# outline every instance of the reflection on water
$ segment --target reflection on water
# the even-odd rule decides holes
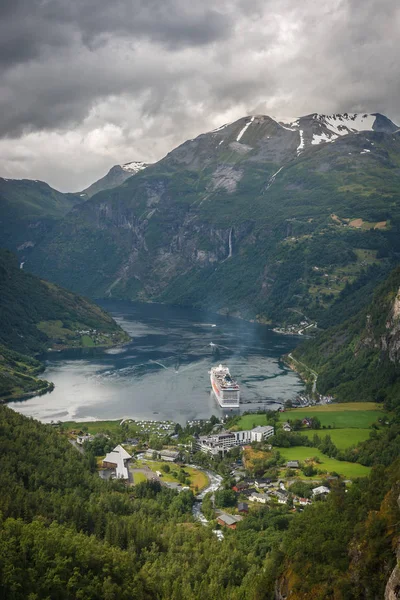
[[[261,408],[277,408],[284,400],[293,398],[303,387],[299,378],[279,361],[279,357],[294,348],[298,340],[293,337],[276,334],[265,326],[188,309],[168,307],[160,305],[108,301],[101,303],[133,338],[127,346],[106,350],[90,349],[52,353],[46,356],[46,370],[42,377],[55,382],[55,390],[50,394],[10,404],[15,410],[43,421],[62,420],[113,419],[127,417],[150,419],[156,413],[159,419],[171,419],[183,423],[188,419],[208,417],[212,414],[220,415],[221,411],[210,391],[209,368],[218,362],[226,363],[241,386],[242,410]]]

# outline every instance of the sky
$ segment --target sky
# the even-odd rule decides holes
[[[0,8],[0,177],[41,179],[61,191],[80,191],[106,173],[112,165],[134,161],[155,162],[185,140],[249,114],[265,114],[281,117],[295,117],[315,112],[327,114],[342,112],[381,112],[400,125],[400,70],[397,65],[400,54],[400,3],[396,0],[206,0],[194,3],[183,0],[1,0]]]

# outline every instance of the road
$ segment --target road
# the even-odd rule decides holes
[[[319,375],[304,363],[294,358],[290,352],[288,356],[292,361],[301,365],[306,369],[314,376],[314,380],[312,388],[312,393],[315,394],[316,392],[316,387],[318,376]]]

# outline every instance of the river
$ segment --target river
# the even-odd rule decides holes
[[[207,418],[212,414],[220,416],[222,412],[210,391],[209,368],[221,362],[228,365],[232,374],[240,384],[242,405],[240,410],[277,409],[286,399],[292,399],[305,388],[297,376],[278,359],[297,345],[299,338],[277,334],[266,326],[237,319],[190,309],[153,304],[132,303],[119,301],[105,301],[100,303],[132,337],[132,341],[124,347],[105,350],[95,349],[66,351],[49,353],[45,358],[46,368],[43,377],[54,382],[55,388],[52,393],[9,404],[13,409],[44,422],[74,420],[112,419],[127,417],[139,419],[169,419],[183,423],[190,419]]]

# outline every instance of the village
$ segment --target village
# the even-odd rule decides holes
[[[350,463],[336,461],[335,468],[326,469],[316,447],[305,453],[309,449],[296,445],[298,435],[311,434],[320,439],[321,422],[317,415],[293,419],[302,414],[299,408],[283,414],[247,414],[238,418],[198,420],[188,421],[184,427],[171,421],[142,420],[124,419],[118,422],[88,423],[83,426],[85,430],[70,429],[66,432],[72,442],[80,451],[94,455],[99,475],[103,479],[116,480],[134,489],[138,485],[149,482],[172,489],[178,493],[189,493],[193,495],[193,517],[206,526],[211,526],[220,539],[224,538],[220,528],[235,529],[241,521],[262,511],[269,510],[300,512],[313,503],[323,501],[335,486],[351,485],[351,476],[342,470]],[[330,429],[328,433],[335,436],[335,429]],[[249,423],[251,427],[239,427]],[[256,424],[262,421],[269,424]],[[368,468],[356,465],[363,470]]]

